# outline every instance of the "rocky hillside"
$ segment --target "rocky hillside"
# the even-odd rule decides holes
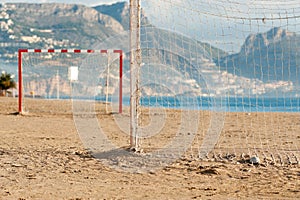
[[[143,53],[142,83],[146,83],[141,91],[146,95],[155,95],[167,96],[166,91],[174,91],[176,95],[188,93],[194,95],[254,95],[286,93],[290,91],[296,91],[294,86],[299,87],[299,45],[299,35],[279,28],[272,29],[266,33],[253,34],[248,37],[238,54],[229,55],[225,52],[208,44],[193,40],[177,33],[159,29],[152,25],[143,13],[141,36]],[[81,5],[63,4],[28,4],[16,3],[14,4],[2,4],[0,8],[0,63],[8,63],[15,66],[15,74],[17,58],[15,53],[20,48],[93,48],[113,35],[119,34],[119,38],[124,37],[120,42],[129,41],[128,34],[123,34],[129,29],[129,7],[127,3],[118,3],[111,5],[103,5],[92,8]],[[26,87],[39,92],[42,95],[52,95],[43,88],[52,88],[46,85],[55,85],[56,70],[45,73],[38,69],[31,68],[28,72],[27,79],[36,81],[29,81]],[[124,92],[129,94],[129,50],[124,48]],[[110,84],[112,93],[117,87],[118,71],[116,67],[110,71]],[[106,85],[106,74],[94,76],[93,80],[98,79],[102,86]],[[92,90],[87,83],[82,85],[81,89],[88,91]],[[64,76],[60,78],[61,85],[68,85],[62,81],[67,79],[67,72]],[[46,80],[38,82],[34,77]],[[65,88],[66,93],[71,89]],[[103,94],[103,87],[99,89]],[[128,44],[122,45],[128,48]]]
[[[108,15],[112,17],[120,23],[121,23],[123,27],[125,30],[129,30],[129,6],[127,2],[119,2],[121,3],[117,3],[110,5],[103,5],[94,7],[94,9],[95,9],[101,13]]]
[[[90,48],[109,36],[123,31],[124,29],[122,24],[112,17],[102,13],[92,8],[81,5],[61,4],[32,4],[16,3],[14,4],[2,4],[0,8],[0,21],[1,25],[0,36],[0,53],[3,59],[14,60],[15,55],[14,54],[18,48]]]
[[[129,7],[127,3],[118,3],[111,5],[104,5],[91,8],[81,5],[59,4],[29,4],[18,3],[14,4],[2,4],[0,11],[0,16],[4,16],[0,20],[2,24],[0,34],[0,54],[3,60],[12,63],[18,61],[15,53],[20,48],[83,48],[91,48],[113,35],[119,34],[129,29]],[[174,48],[179,49],[183,48],[181,39],[186,41],[189,44],[193,44],[195,49],[200,49],[203,54],[203,49],[211,52],[214,56],[226,54],[222,51],[212,47],[208,44],[194,41],[186,37],[182,39],[182,36],[177,36],[177,34],[157,29],[148,22],[147,17],[143,15],[142,25],[147,24],[148,30],[142,29],[142,38],[145,42],[143,48],[158,48],[157,44],[164,48],[151,55],[151,59],[155,60],[159,62],[167,57],[172,57],[172,55],[166,54],[165,49],[170,49],[170,45],[174,45]],[[37,77],[46,79],[49,84],[53,83],[53,79],[56,75],[56,69],[54,72],[42,73],[41,69],[30,68],[27,77],[33,80]],[[190,55],[173,56],[172,61],[164,64],[168,65],[173,65],[177,71],[184,73],[183,69],[187,64],[182,58]],[[25,86],[33,90],[40,90],[45,87],[31,81]],[[129,62],[125,59],[124,64],[124,72],[126,73],[129,69]],[[111,71],[111,80],[118,76],[116,75],[117,71]],[[105,82],[105,76],[102,76],[100,82]],[[152,91],[152,88],[145,88],[144,91]],[[187,79],[193,79],[194,75],[191,74]],[[179,82],[170,87],[178,87]],[[128,54],[128,50],[123,50]],[[129,54],[125,56],[129,59]],[[44,93],[42,90],[38,93]],[[181,78],[177,78],[182,82]],[[126,40],[128,43],[128,36]],[[149,77],[147,74],[145,78]],[[146,41],[147,39],[152,42]]]
[[[300,35],[280,28],[274,28],[265,33],[252,34],[248,36],[239,53],[227,56],[216,62],[218,62],[222,69],[234,74],[250,78],[255,78],[267,82],[271,82],[283,80],[284,81],[292,81],[296,85],[300,85],[299,73],[300,71]]]

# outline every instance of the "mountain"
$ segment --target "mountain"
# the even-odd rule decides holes
[[[226,95],[259,95],[277,93],[285,93],[291,90],[295,85],[299,85],[298,74],[293,72],[299,72],[299,55],[297,46],[299,42],[297,34],[278,28],[273,29],[266,33],[253,34],[248,37],[238,54],[229,55],[225,52],[206,43],[201,42],[172,31],[160,29],[151,24],[143,12],[142,14],[141,42],[143,63],[141,81],[144,85],[141,91],[144,95],[158,95],[162,96],[187,94],[192,95],[215,96]],[[76,48],[87,49],[100,48],[96,45],[112,40],[116,44],[122,46],[124,53],[124,95],[129,94],[129,60],[130,56],[128,31],[129,27],[129,5],[123,2],[110,5],[103,5],[92,8],[81,5],[69,4],[26,4],[22,3],[0,4],[0,64],[8,62],[10,67],[15,66],[13,73],[16,73],[17,52],[19,48],[61,48],[71,49]],[[58,68],[57,67],[63,60],[56,59],[55,66],[50,66],[48,61],[43,63],[48,65],[46,69],[31,68],[26,76],[30,81],[24,87],[29,87],[41,95],[50,95],[46,85],[53,85]],[[98,88],[103,94],[107,76],[105,72],[99,75],[93,74],[87,78],[90,82],[83,83],[79,89],[83,91],[94,91],[89,85],[92,80],[98,80],[102,86]],[[109,76],[110,93],[113,93],[118,86],[118,69],[114,63]],[[61,85],[67,85],[67,67],[64,72],[59,73]],[[68,91],[68,88],[61,88],[62,91]],[[40,84],[37,78],[43,79]]]
[[[125,30],[129,30],[129,25],[130,21],[129,19],[130,17],[129,6],[127,2],[120,2],[110,5],[102,5],[94,7],[94,9],[103,14],[108,15],[112,17],[116,20],[122,25]]]
[[[129,8],[128,3],[119,3],[108,5],[97,6],[92,8],[81,5],[69,4],[57,4],[53,3],[47,4],[36,4],[13,3],[9,4],[2,4],[0,8],[0,21],[1,25],[0,38],[0,51],[1,59],[10,63],[17,63],[17,56],[15,53],[20,48],[41,48],[45,49],[54,48],[66,48],[70,49],[75,48],[93,48],[103,41],[119,34],[124,34],[129,28]],[[152,25],[142,13],[142,25],[146,28],[142,30],[143,49],[156,48],[158,44],[163,48],[158,51],[152,52],[150,62],[156,60],[157,62],[166,61],[165,65],[173,65],[180,72],[185,73],[183,66],[187,67],[188,63],[185,60],[190,59],[188,51],[186,55],[175,56],[166,51],[171,45],[176,49],[181,50],[187,48],[186,44],[193,44],[193,48],[202,53],[209,54],[213,56],[224,56],[226,53],[206,43],[202,43],[165,30],[158,29]],[[36,77],[47,79],[48,84],[53,82],[53,77],[56,76],[57,67],[48,66],[47,73],[41,73],[46,69],[37,69],[32,67],[28,72],[28,78],[32,79],[37,81]],[[39,93],[46,93],[40,89],[39,84],[31,81],[27,85],[34,85],[34,90],[40,90]],[[129,61],[125,58],[124,63],[124,72],[127,73],[129,69]],[[111,72],[111,82],[117,77],[117,69]],[[179,83],[169,83],[170,88],[179,87]],[[189,76],[185,75],[189,79],[198,78],[191,72]],[[129,43],[128,32],[126,37],[120,42]],[[129,49],[123,51],[127,55],[124,57],[129,59]],[[106,77],[99,77],[101,82],[105,82]],[[183,82],[183,78],[173,77],[177,80]],[[151,55],[143,50],[145,60],[147,59],[145,54]],[[145,88],[144,91],[152,91],[151,88]],[[188,80],[186,87],[191,85]],[[182,46],[182,41],[185,41],[185,46]],[[61,81],[68,78],[64,77],[59,80]],[[182,76],[178,72],[175,76]],[[197,87],[191,86],[196,91]],[[152,88],[153,83],[148,85]],[[126,76],[123,81],[126,82]],[[62,72],[59,76],[63,76]],[[181,58],[186,56],[186,59]],[[57,59],[56,62],[61,62]],[[161,69],[156,69],[157,72]]]
[[[52,3],[48,4],[37,4],[16,3],[12,4],[0,4],[0,21],[1,25],[0,32],[0,53],[3,59],[16,60],[15,52],[20,48],[89,48],[93,47],[95,43],[98,43],[111,35],[124,31],[122,24],[112,17],[99,12],[92,8],[81,5],[69,4],[56,4]]]
[[[216,60],[221,69],[233,74],[246,77],[253,79],[258,79],[267,83],[271,83],[277,81],[292,81],[294,85],[300,86],[299,71],[300,73],[300,36],[293,32],[290,32],[281,28],[275,27],[268,31],[268,32],[249,35],[245,41],[239,53],[223,57],[219,60]]]

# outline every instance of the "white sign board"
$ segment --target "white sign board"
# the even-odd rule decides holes
[[[78,75],[79,71],[78,70],[78,66],[72,66],[68,68],[68,79],[71,81],[77,81],[78,79]]]

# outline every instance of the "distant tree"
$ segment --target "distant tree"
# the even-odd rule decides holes
[[[16,88],[16,83],[13,79],[14,77],[15,76],[10,74],[3,71],[2,72],[0,79],[0,90],[2,95],[6,96],[7,90],[11,88]]]

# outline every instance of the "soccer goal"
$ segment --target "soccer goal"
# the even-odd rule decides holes
[[[20,49],[18,52],[18,93],[19,113],[52,113],[57,114],[59,113],[72,114],[72,108],[71,99],[77,99],[94,100],[100,102],[107,106],[110,103],[118,104],[118,112],[122,113],[122,74],[123,54],[122,50],[99,50],[67,49]],[[78,89],[89,96],[84,97],[73,93],[74,88]],[[84,84],[88,81],[93,82],[93,84]]]
[[[130,13],[136,16],[131,25],[134,42],[131,47],[133,66],[131,70],[133,76],[131,80],[134,85],[130,93],[134,96],[132,108],[133,147],[137,147],[153,153],[158,149],[165,155],[170,156],[181,153],[190,158],[221,160],[250,160],[250,157],[256,156],[266,163],[292,164],[299,163],[300,153],[299,133],[300,129],[299,118],[300,114],[300,73],[299,62],[300,28],[298,23],[300,11],[296,3],[284,1],[269,1],[257,1],[248,3],[237,1],[206,1],[190,0],[182,1],[151,0],[145,1],[131,1],[131,5],[137,11]],[[140,7],[142,10],[141,19],[137,19]]]

